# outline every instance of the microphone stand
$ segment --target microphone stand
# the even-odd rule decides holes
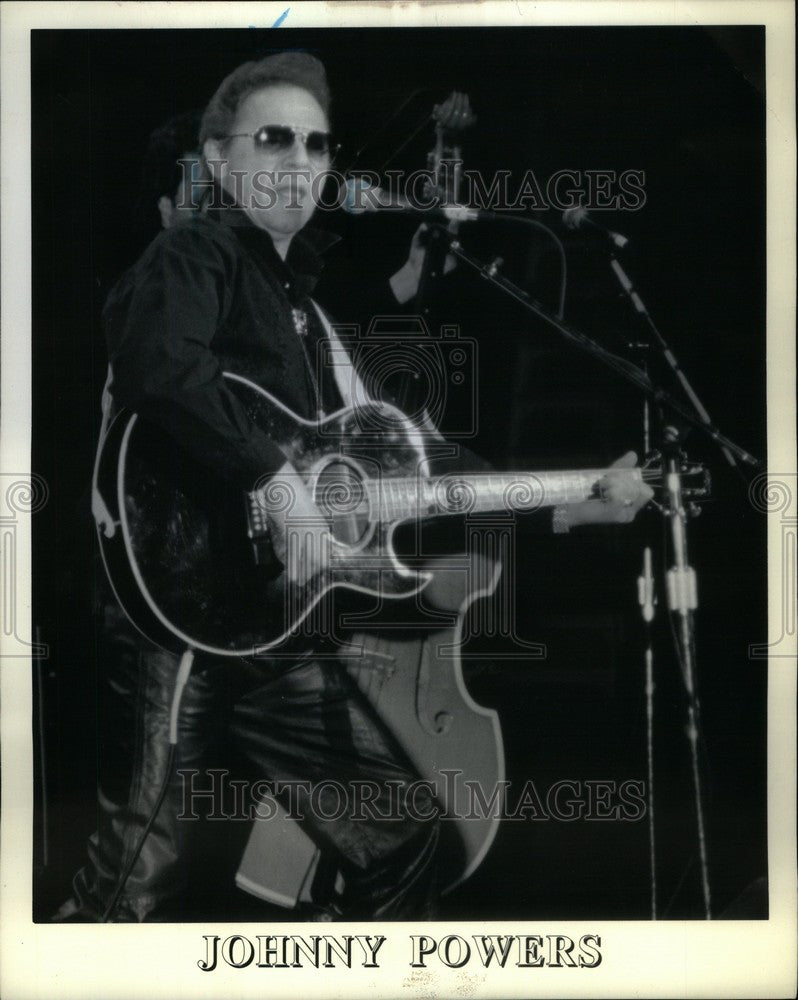
[[[679,432],[674,426],[666,426],[663,431],[668,493],[667,515],[670,523],[674,564],[667,574],[668,611],[678,619],[677,651],[687,703],[687,721],[686,732],[690,753],[705,919],[711,919],[711,896],[703,796],[698,757],[699,738],[701,734],[700,711],[696,681],[694,611],[698,608],[696,575],[688,560],[687,541],[687,521],[689,513],[683,502],[679,469],[681,452]],[[680,366],[614,251],[608,250],[610,267],[638,316],[642,318],[703,424],[711,426],[711,418]],[[653,652],[649,627],[645,654],[646,670],[647,750],[649,782],[649,826],[652,879],[652,919],[656,919],[656,879],[653,804]],[[650,599],[645,578],[645,566],[650,565],[650,550],[647,546],[644,553],[644,578],[639,581],[644,618],[648,621],[642,595]],[[728,447],[720,445],[728,464],[739,471],[738,463]],[[644,403],[644,437],[648,440],[648,399]]]
[[[693,613],[697,607],[696,571],[689,565],[687,546],[687,519],[694,511],[684,503],[681,481],[682,454],[680,433],[671,425],[664,431],[667,493],[668,501],[665,511],[671,526],[674,564],[667,574],[668,610],[679,618],[677,650],[687,699],[687,735],[690,745],[705,917],[711,920],[711,904],[703,797],[698,758],[700,715],[696,686],[695,645]],[[645,370],[611,352],[545,309],[522,289],[500,274],[497,260],[485,265],[464,249],[457,238],[443,230],[442,239],[448,240],[450,252],[501,291],[521,304],[525,310],[543,320],[564,338],[638,388],[648,400],[654,400],[660,409],[667,408],[690,425],[698,428],[718,444],[735,466],[735,458],[754,469],[762,468],[761,462],[726,436],[714,425],[614,255],[613,270],[639,313],[645,317],[696,411],[688,409],[671,394],[654,384]],[[645,567],[650,566],[650,554],[647,548],[648,559],[644,562],[644,574],[638,582],[644,619],[648,622],[653,618],[653,579]],[[651,657],[646,656],[649,727],[653,708],[653,665]],[[654,857],[653,831],[650,826],[650,843],[652,870],[652,917],[656,916],[656,883],[653,875]],[[651,746],[649,746],[649,778],[652,772]],[[648,413],[646,409],[644,418],[647,438]]]
[[[671,529],[674,564],[666,574],[668,609],[678,620],[677,650],[687,702],[687,722],[686,733],[690,750],[705,919],[711,919],[711,896],[709,879],[703,796],[698,757],[700,731],[700,711],[696,683],[694,611],[698,608],[696,574],[688,559],[687,526],[690,511],[683,501],[679,468],[681,459],[680,436],[676,427],[668,426],[664,430],[668,499],[667,514]]]
[[[656,600],[652,567],[652,549],[650,545],[646,545],[643,551],[643,569],[638,581],[638,601],[645,626],[645,645],[644,656],[645,679],[646,729],[646,754],[648,789],[648,817],[651,920],[657,920],[657,881],[656,858],[653,736],[654,726],[654,667],[652,623],[655,613]]]
[[[645,646],[643,653],[645,684],[644,688],[646,715],[645,741],[646,749],[650,886],[650,911],[652,920],[657,920],[657,866],[655,806],[654,729],[655,690],[654,651],[652,622],[655,616],[656,602],[655,581],[652,570],[652,542],[643,546],[641,574],[638,578],[638,601],[644,626]],[[614,252],[610,251],[611,266],[625,293],[631,298],[636,310],[640,301]],[[644,396],[642,403],[642,429],[643,455],[651,453],[651,418],[649,397]],[[637,352],[641,369],[648,373],[648,356],[651,346],[650,338],[643,334],[642,338],[628,343],[630,352]],[[628,241],[619,235],[606,233],[615,246],[624,247]]]
[[[653,542],[649,539],[642,549],[642,572],[638,579],[638,602],[644,626],[644,639],[643,662],[645,681],[644,691],[646,715],[645,732],[648,804],[647,818],[649,846],[650,892],[650,916],[653,921],[657,920],[657,869],[654,747],[655,690],[654,645],[653,621],[657,602],[652,563]],[[649,397],[644,396],[642,402],[642,453],[647,456],[651,451],[651,418]],[[650,340],[644,333],[640,339],[635,339],[628,344],[631,353],[636,351],[642,371],[648,372],[648,355],[651,346]]]

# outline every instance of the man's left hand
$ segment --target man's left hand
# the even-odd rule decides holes
[[[426,235],[428,228],[426,224],[422,224],[416,231],[412,240],[407,261],[390,279],[391,288],[398,302],[404,304],[416,296],[427,251],[427,240]],[[444,265],[444,274],[451,272],[456,265],[456,258],[451,254],[447,254]]]
[[[620,471],[634,468],[637,462],[637,455],[632,450],[615,461],[600,482],[602,498],[588,500],[566,507],[567,522],[569,527],[585,524],[620,524],[632,522],[637,514],[653,497],[653,490],[640,479],[634,478]]]

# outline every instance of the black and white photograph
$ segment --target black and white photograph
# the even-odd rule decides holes
[[[768,15],[608,23],[587,16],[537,21],[533,4],[498,5],[495,20],[457,3],[458,17],[413,16],[390,6],[295,5],[250,4],[221,24],[195,4],[158,5],[139,23],[126,3],[92,21],[39,20],[28,30],[29,182],[17,185],[29,228],[3,235],[4,297],[14,295],[25,360],[11,384],[8,312],[3,326],[4,426],[30,446],[3,454],[6,667],[25,687],[4,700],[4,814],[23,846],[13,858],[4,832],[4,906],[11,864],[26,894],[12,898],[19,925],[78,953],[119,946],[138,971],[82,984],[86,996],[166,996],[142,966],[169,967],[188,995],[494,995],[599,995],[604,974],[622,977],[618,995],[691,995],[690,976],[655,979],[623,935],[638,932],[677,967],[692,935],[715,934],[703,988],[734,996],[723,968],[759,933],[773,952],[738,989],[749,995],[788,996],[795,985],[794,712],[796,475],[794,469],[794,184],[778,216],[773,162],[773,26],[795,31],[786,5],[762,4]],[[10,255],[24,255],[25,275],[9,292]],[[25,780],[5,776],[20,752]]]

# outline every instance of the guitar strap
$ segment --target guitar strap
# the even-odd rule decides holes
[[[374,401],[355,369],[350,355],[322,310],[316,302],[311,299],[330,343],[330,350],[336,383],[345,406],[355,408],[373,403]],[[410,441],[426,455],[426,449],[431,438],[443,442],[443,437],[427,416],[420,429],[408,422],[406,432]],[[423,475],[430,475],[429,460],[425,457],[419,468]]]
[[[337,388],[346,407],[357,407],[372,402],[365,386],[355,370],[351,357],[338,336],[334,328],[317,302],[311,299],[313,305],[330,344],[329,358]]]
[[[101,401],[101,410],[102,416],[99,437],[92,475],[91,508],[97,527],[102,530],[106,537],[112,537],[115,532],[115,525],[112,517],[99,490],[98,484],[99,462],[103,444],[107,433],[113,401],[110,391],[110,387],[112,380],[112,370],[109,364]]]

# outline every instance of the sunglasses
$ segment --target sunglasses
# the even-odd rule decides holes
[[[330,133],[313,130],[308,130],[286,125],[264,125],[252,133],[241,133],[231,134],[226,138],[245,137],[252,138],[257,149],[265,153],[278,154],[292,148],[297,138],[301,139],[310,158],[320,158],[328,156],[332,159],[340,149],[340,144],[336,143]]]

